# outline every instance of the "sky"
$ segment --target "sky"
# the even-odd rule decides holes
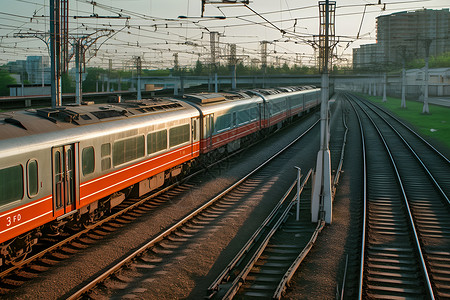
[[[297,64],[312,65],[316,62],[314,53],[319,32],[319,14],[318,1],[302,0],[252,0],[247,7],[241,4],[218,4],[219,0],[210,0],[217,3],[205,4],[204,18],[201,18],[201,0],[95,0],[95,6],[91,0],[66,0],[69,4],[69,42],[73,43],[77,39],[81,39],[86,47],[86,64],[91,67],[95,66],[108,68],[110,61],[114,69],[125,69],[134,67],[136,57],[141,57],[143,69],[172,68],[177,54],[180,66],[193,66],[197,60],[207,63],[211,56],[210,38],[211,32],[218,32],[217,56],[225,64],[229,56],[230,44],[236,44],[237,58],[247,64],[261,60],[261,42],[267,41],[268,64]],[[361,45],[376,42],[376,17],[402,11],[411,11],[421,9],[440,9],[449,7],[448,0],[424,0],[420,1],[384,0],[336,0],[335,25],[337,63],[344,65],[351,63],[352,49]],[[32,55],[48,55],[49,8],[50,0],[0,0],[0,65]]]

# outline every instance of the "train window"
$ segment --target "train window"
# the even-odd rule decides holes
[[[145,150],[145,141],[144,136],[138,136],[131,138],[115,142],[113,148],[113,162],[114,166],[122,164],[136,159],[144,156]]]
[[[101,165],[102,171],[103,171],[107,170],[111,168],[111,158],[109,157],[105,158],[104,157],[101,161]]]
[[[23,197],[23,169],[22,165],[18,165],[6,168],[0,170],[0,206],[12,201],[21,200]]]
[[[27,165],[28,171],[27,169],[28,177],[28,193],[30,198],[34,196],[38,193],[38,165],[36,160],[30,160]]]
[[[151,133],[147,135],[147,154],[151,154],[162,150],[167,149],[167,130],[165,129],[160,131]]]
[[[189,124],[185,124],[185,125],[174,127],[169,130],[169,146],[172,147],[189,141],[190,139],[190,126]]]
[[[258,109],[256,108],[252,108],[250,112],[250,114],[251,120],[255,120],[258,119],[259,113],[258,114]]]
[[[237,120],[238,124],[244,124],[248,122],[249,120],[248,110],[237,111]]]
[[[217,120],[215,126],[216,131],[219,132],[223,130],[228,129],[231,127],[231,116],[230,114],[227,114],[217,117]]]
[[[94,172],[95,164],[94,149],[91,145],[90,147],[87,147],[82,150],[82,169],[83,175],[87,175],[92,173]]]
[[[101,155],[102,159],[101,162],[101,166],[102,172],[111,168],[111,145],[110,143],[106,143],[101,145]]]
[[[101,156],[102,158],[107,156],[111,155],[111,145],[110,143],[106,143],[101,145]]]

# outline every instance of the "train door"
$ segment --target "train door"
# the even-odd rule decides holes
[[[212,134],[214,130],[214,114],[209,114],[204,117],[205,123],[204,137],[205,141],[205,148],[207,149],[211,149],[212,147]]]
[[[78,163],[78,144],[70,144],[52,148],[53,190],[53,198],[54,216],[60,217],[59,216],[75,212],[79,186],[77,169]]]
[[[191,155],[194,156],[195,149],[194,145],[198,142],[200,138],[199,129],[200,120],[197,116],[197,118],[192,118],[191,121],[191,134],[192,138],[191,147]]]

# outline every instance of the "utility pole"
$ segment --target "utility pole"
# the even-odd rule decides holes
[[[429,69],[429,52],[432,39],[425,39],[424,44],[425,42],[425,61],[424,80],[424,100],[423,109],[422,113],[427,114],[429,114],[428,96],[429,75],[428,77]]]
[[[406,65],[406,47],[401,45],[402,68],[402,76],[401,95],[401,108],[406,108]]]
[[[137,100],[141,100],[142,99],[141,94],[141,75],[142,65],[142,61],[140,56],[137,56],[135,59],[136,63],[137,77]]]
[[[178,71],[179,69],[179,57],[178,53],[174,53],[173,55],[174,59],[174,71]]]
[[[82,41],[81,39],[77,39],[74,44],[75,49],[75,53],[76,75],[76,104],[80,105],[82,102],[82,75],[84,64],[84,51]]]
[[[319,1],[320,23],[319,48],[319,65],[321,72],[321,97],[320,128],[321,132],[320,139],[320,149],[317,155],[316,172],[311,209],[311,219],[313,223],[323,218],[327,224],[331,224],[332,220],[332,204],[331,181],[331,162],[329,146],[328,111],[329,89],[329,68],[331,64],[331,49],[334,45],[330,45],[330,41],[334,41],[334,26],[336,1]]]
[[[216,94],[218,91],[218,86],[217,67],[217,50],[219,46],[218,44],[219,38],[219,33],[217,32],[210,32],[210,40],[211,60],[211,68],[212,68],[214,72],[215,92]]]
[[[387,102],[386,92],[387,88],[387,76],[386,72],[384,72],[383,79],[383,95],[382,102]]]
[[[232,90],[235,90],[236,88],[236,66],[237,62],[236,53],[236,44],[230,44],[230,48],[229,63],[231,69],[231,73],[232,83],[231,81]]]
[[[265,81],[267,65],[267,47],[268,41],[263,41],[260,43],[261,47],[261,65],[263,76],[263,82],[262,87],[265,88]]]
[[[112,59],[109,59],[108,64],[108,69],[107,86],[107,92],[110,92],[111,90],[111,83],[110,81],[112,69]]]
[[[63,69],[65,69],[65,63],[63,60],[66,55],[61,55],[62,43],[62,39],[64,41],[62,27],[67,30],[68,28],[67,24],[62,25],[61,19],[68,20],[64,15],[65,11],[61,14],[62,9],[66,8],[67,0],[63,1],[65,5],[61,6],[61,0],[50,0],[50,45],[51,67],[51,97],[52,107],[54,108],[62,105],[61,74]],[[63,47],[67,50],[67,45]]]

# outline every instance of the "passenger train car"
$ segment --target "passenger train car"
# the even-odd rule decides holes
[[[209,93],[193,94],[177,98],[154,98],[145,100],[111,104],[76,105],[47,109],[42,109],[0,113],[0,266],[12,263],[25,256],[42,235],[60,233],[64,228],[89,224],[121,203],[129,195],[141,196],[163,185],[167,180],[185,172],[202,159],[237,150],[260,135],[272,131],[291,119],[318,105],[320,90],[313,88],[293,88],[257,90],[213,94]]]

